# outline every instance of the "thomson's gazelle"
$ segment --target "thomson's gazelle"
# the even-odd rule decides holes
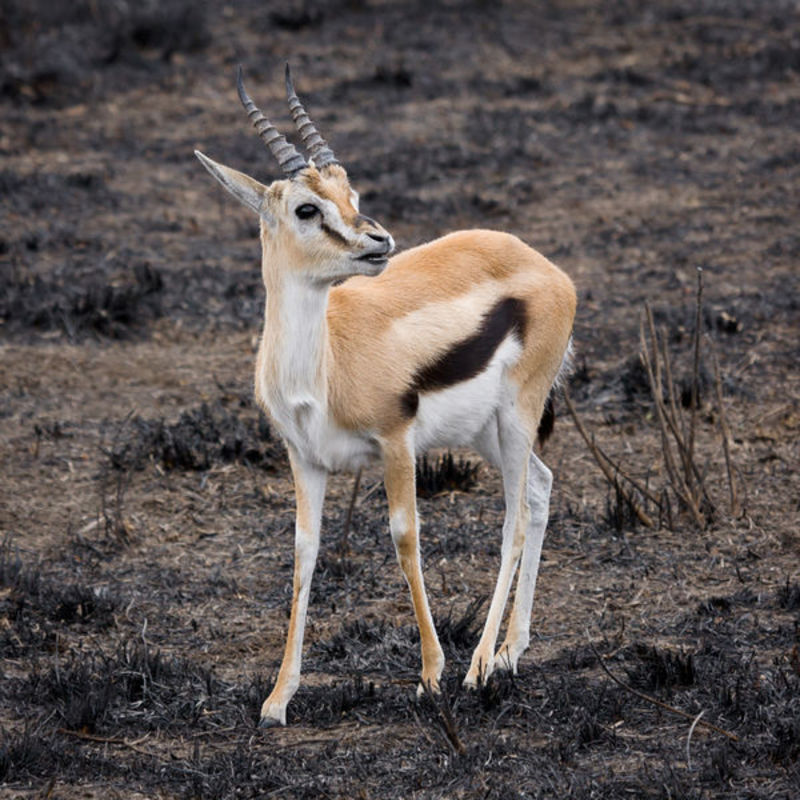
[[[264,324],[255,370],[255,396],[286,441],[296,492],[295,571],[288,639],[276,684],[261,709],[261,725],[285,724],[287,705],[299,685],[303,635],[311,580],[319,545],[321,513],[328,471],[358,468],[375,458],[382,459],[393,543],[409,587],[421,638],[422,682],[436,690],[444,663],[422,579],[415,494],[415,455],[429,447],[470,445],[501,470],[506,502],[500,569],[487,620],[464,683],[474,685],[500,667],[516,671],[519,657],[528,646],[531,610],[551,491],[552,473],[532,451],[535,439],[549,433],[553,412],[547,398],[568,353],[576,301],[573,282],[559,269],[513,235],[485,230],[459,231],[389,258],[395,243],[384,227],[359,212],[357,193],[350,187],[346,172],[315,128],[293,90],[287,66],[286,87],[292,117],[310,157],[308,161],[270,123],[247,96],[239,71],[238,91],[249,117],[287,177],[266,186],[197,152],[199,160],[222,185],[259,216],[266,301]],[[494,650],[511,584],[517,572],[517,588],[505,640]]]

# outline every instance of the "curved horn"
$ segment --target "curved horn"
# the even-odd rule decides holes
[[[237,71],[237,88],[240,99],[246,111],[259,135],[276,159],[283,170],[288,176],[292,177],[308,165],[304,157],[299,153],[295,147],[286,140],[255,105],[244,88],[242,68],[240,64]]]
[[[327,165],[340,163],[332,150],[321,136],[296,95],[292,82],[289,64],[287,62],[285,71],[287,98],[291,114],[297,129],[300,134],[304,144],[317,168],[321,168]]]

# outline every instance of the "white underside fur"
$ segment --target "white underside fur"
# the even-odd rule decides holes
[[[503,397],[509,393],[503,373],[516,362],[521,352],[521,346],[515,337],[507,337],[498,348],[486,369],[474,378],[439,391],[420,395],[419,407],[414,426],[414,443],[416,452],[421,452],[431,447],[454,447],[471,445],[498,407]]]
[[[431,447],[455,447],[472,445],[504,398],[513,395],[503,374],[514,364],[521,352],[521,346],[514,336],[509,336],[500,345],[486,368],[476,377],[439,391],[420,394],[418,410],[412,427],[414,451],[420,453]],[[270,411],[282,434],[303,457],[329,471],[357,470],[380,456],[377,438],[367,433],[358,434],[342,429],[334,423],[311,396],[305,396],[301,403],[271,404]]]

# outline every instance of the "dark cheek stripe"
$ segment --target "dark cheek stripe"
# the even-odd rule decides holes
[[[433,362],[415,373],[410,386],[401,397],[402,410],[406,416],[415,416],[418,407],[419,393],[439,390],[473,378],[485,369],[499,345],[512,330],[520,342],[524,341],[526,324],[525,305],[520,299],[507,298],[500,301],[484,316],[480,328],[471,336],[454,345]]]
[[[349,247],[349,243],[347,241],[343,236],[323,222],[322,222],[320,226],[323,232],[325,232],[328,236],[336,241],[345,247]]]

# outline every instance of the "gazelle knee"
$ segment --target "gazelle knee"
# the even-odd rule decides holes
[[[529,474],[528,472],[529,485],[549,494],[552,487],[553,479],[552,471],[537,457],[532,454],[529,464]]]
[[[398,558],[402,563],[404,560],[414,556],[417,548],[416,520],[411,518],[405,509],[398,509],[390,516],[390,531],[393,542],[395,546]]]
[[[553,475],[550,469],[540,460],[536,456],[532,455],[530,460],[528,478],[528,498],[535,514],[547,513],[553,481]]]

